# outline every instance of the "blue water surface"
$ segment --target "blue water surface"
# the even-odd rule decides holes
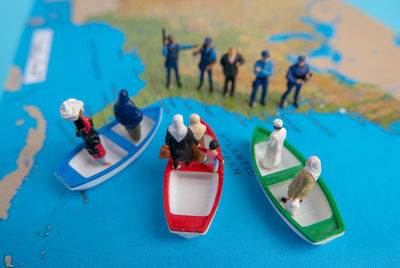
[[[268,267],[368,267],[393,267],[399,263],[400,237],[396,223],[400,220],[392,205],[398,203],[397,190],[400,185],[397,171],[400,136],[353,114],[320,114],[312,112],[302,114],[285,111],[278,116],[284,120],[288,132],[287,140],[306,156],[317,154],[321,159],[323,167],[322,175],[337,202],[347,228],[345,235],[324,246],[312,246],[303,241],[281,220],[267,200],[252,170],[249,147],[253,129],[257,124],[270,129],[273,118],[268,116],[262,121],[254,118],[250,120],[215,106],[208,106],[190,99],[168,98],[154,104],[166,107],[160,129],[147,149],[134,163],[105,183],[83,193],[70,191],[52,175],[54,168],[79,140],[74,136],[74,125],[59,118],[58,109],[63,100],[73,97],[83,100],[86,105],[86,111],[97,112],[115,97],[112,88],[127,88],[132,96],[145,87],[145,83],[137,76],[145,69],[136,54],[123,52],[124,33],[106,24],[94,23],[78,26],[70,23],[70,2],[36,1],[31,16],[43,16],[45,24],[37,27],[25,26],[14,62],[24,70],[33,30],[44,28],[53,28],[54,36],[47,80],[40,84],[26,85],[18,92],[5,92],[0,100],[0,113],[4,115],[3,126],[8,130],[1,132],[1,154],[7,154],[9,164],[18,157],[19,150],[24,146],[27,129],[35,124],[22,109],[23,105],[35,105],[41,110],[48,124],[44,146],[35,158],[35,165],[13,199],[8,218],[0,222],[0,254],[12,256],[14,264],[26,267]],[[225,180],[220,204],[207,236],[186,240],[169,232],[163,206],[163,177],[166,161],[158,159],[159,148],[163,144],[165,131],[175,113],[182,113],[187,124],[189,115],[195,111],[213,128],[219,139],[225,160]],[[21,127],[13,123],[22,117],[27,121]]]

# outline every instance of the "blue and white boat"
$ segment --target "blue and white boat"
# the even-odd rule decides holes
[[[95,186],[107,180],[119,172],[126,167],[141,155],[152,139],[157,131],[162,119],[162,107],[149,107],[141,109],[143,116],[141,123],[141,135],[139,141],[133,141],[124,127],[116,121],[110,123],[97,130],[106,153],[106,160],[112,165],[108,166],[102,166],[94,159],[89,154],[85,148],[83,142],[79,145],[64,158],[55,170],[55,174],[70,190],[84,190]]]

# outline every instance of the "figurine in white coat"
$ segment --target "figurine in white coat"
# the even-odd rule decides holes
[[[264,168],[269,169],[275,169],[280,165],[282,157],[282,149],[287,133],[286,129],[283,126],[283,121],[280,119],[275,119],[273,122],[273,126],[275,130],[271,133],[269,140],[267,142],[265,154],[261,164]]]

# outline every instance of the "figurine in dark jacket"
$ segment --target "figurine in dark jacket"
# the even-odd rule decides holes
[[[176,114],[173,118],[173,123],[169,127],[166,134],[165,143],[170,149],[171,153],[171,157],[174,163],[173,165],[174,169],[178,169],[179,165],[178,161],[179,162],[185,162],[186,165],[189,165],[192,160],[192,152],[191,143],[198,145],[199,143],[195,137],[190,129],[184,125],[183,118],[181,114]]]
[[[228,92],[228,83],[231,82],[231,87],[230,94],[231,98],[234,94],[235,87],[236,77],[238,73],[238,66],[244,64],[245,60],[244,59],[240,53],[236,53],[236,49],[234,47],[230,47],[228,53],[224,54],[221,59],[220,62],[223,68],[223,71],[225,78],[223,95],[225,96]]]
[[[73,98],[72,98],[65,101],[59,109],[61,117],[68,121],[73,121],[76,128],[76,137],[82,137],[84,141],[84,147],[93,158],[99,163],[104,166],[108,166],[111,164],[105,160],[106,151],[102,145],[97,131],[94,129],[92,119],[89,117],[85,118],[83,115],[83,102]]]
[[[312,74],[310,71],[309,65],[305,63],[306,58],[303,56],[299,56],[297,62],[289,67],[289,68],[286,75],[287,83],[287,90],[282,96],[280,104],[280,107],[283,108],[286,97],[289,95],[293,88],[294,86],[296,89],[294,96],[294,105],[297,109],[298,105],[298,99],[300,91],[304,82],[308,81],[311,78]]]
[[[141,137],[141,129],[140,124],[143,118],[143,115],[140,109],[136,107],[134,103],[130,99],[126,89],[122,89],[119,94],[118,100],[116,102],[114,106],[114,113],[117,121],[123,125],[129,134],[133,141],[139,141]]]

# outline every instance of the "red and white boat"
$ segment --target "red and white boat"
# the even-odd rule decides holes
[[[167,220],[170,231],[186,238],[192,238],[197,236],[206,234],[212,221],[219,203],[222,190],[224,169],[222,163],[220,163],[218,172],[214,173],[212,169],[212,164],[208,165],[201,163],[193,162],[186,167],[184,163],[180,163],[181,167],[177,170],[173,169],[173,162],[170,157],[165,171],[164,184],[164,206]],[[207,127],[204,138],[206,147],[208,147],[210,141],[217,138],[211,129],[204,121],[200,121]],[[222,157],[220,146],[217,150]]]

